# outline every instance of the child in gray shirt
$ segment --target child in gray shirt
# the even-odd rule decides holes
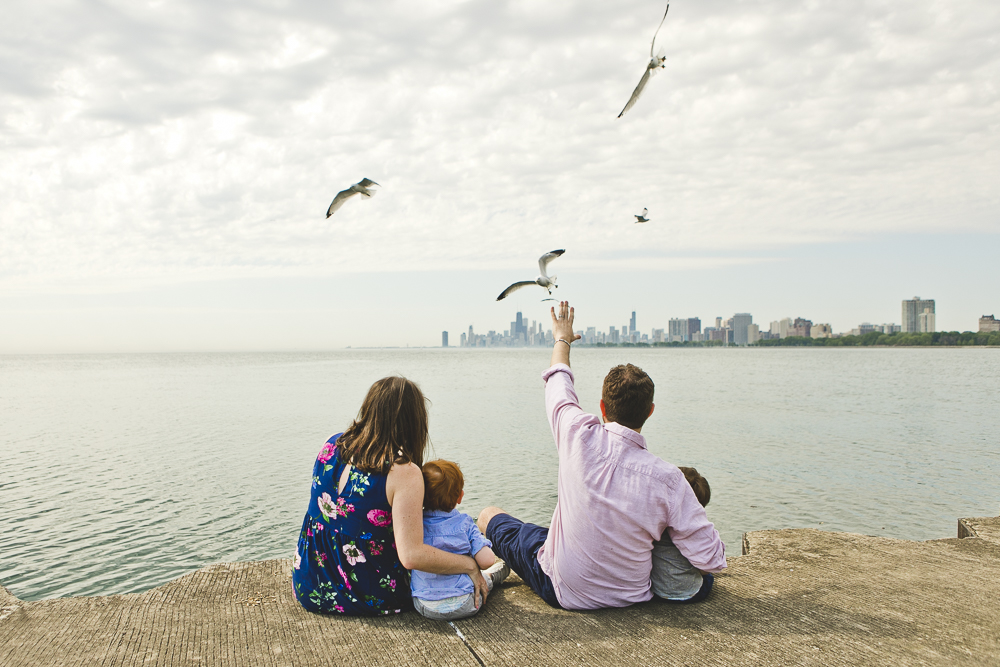
[[[696,602],[705,598],[710,591],[714,580],[713,575],[702,573],[691,564],[672,542],[665,531],[660,540],[653,543],[651,582],[653,595],[671,602]],[[711,497],[711,491],[707,481],[694,467],[680,467],[701,505],[706,507]]]

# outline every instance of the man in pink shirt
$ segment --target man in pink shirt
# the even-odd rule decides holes
[[[570,609],[589,609],[626,606],[651,599],[652,543],[665,534],[692,565],[706,574],[701,588],[688,602],[706,598],[714,581],[709,573],[726,568],[724,545],[680,469],[648,452],[640,429],[653,411],[653,382],[642,370],[630,364],[613,368],[605,379],[600,404],[603,420],[580,409],[569,361],[571,343],[580,337],[573,332],[574,311],[565,301],[552,310],[554,345],[551,366],[544,372],[546,408],[559,456],[557,503],[549,529],[519,521],[495,506],[484,509],[477,522],[498,554],[549,605]]]

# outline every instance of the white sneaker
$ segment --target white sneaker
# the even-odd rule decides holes
[[[481,572],[490,584],[491,591],[506,579],[510,573],[510,567],[502,560],[498,558],[494,565]]]

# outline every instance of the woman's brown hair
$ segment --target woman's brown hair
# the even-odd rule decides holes
[[[428,438],[428,418],[424,396],[416,384],[402,377],[391,376],[376,381],[369,390],[363,402],[357,417],[338,440],[341,459],[363,472],[385,473],[395,464],[415,463],[418,467],[422,465]]]

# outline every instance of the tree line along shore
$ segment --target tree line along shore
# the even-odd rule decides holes
[[[969,346],[1000,346],[1000,332],[987,332],[983,333],[953,331],[949,332],[917,333],[890,333],[872,332],[861,335],[848,335],[832,338],[790,337],[758,341],[746,347],[795,346],[836,347],[920,347],[939,346],[946,347]],[[682,347],[721,347],[725,345],[724,341],[716,341],[637,343],[594,343],[582,347],[636,347],[641,348]]]

